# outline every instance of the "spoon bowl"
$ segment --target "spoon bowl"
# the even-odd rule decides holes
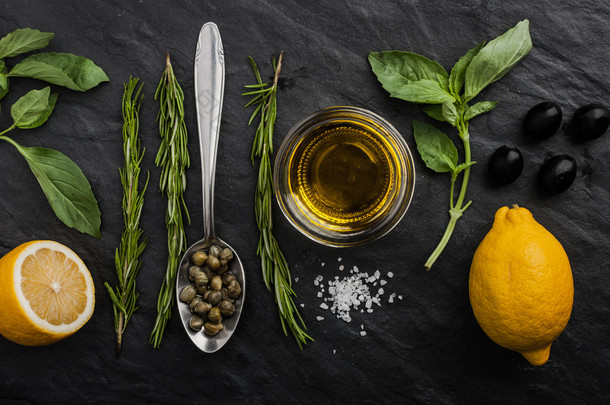
[[[177,277],[176,286],[176,296],[179,297],[181,290],[192,283],[189,280],[188,271],[191,265],[190,258],[195,252],[207,249],[212,245],[217,245],[223,248],[229,248],[233,251],[234,259],[229,262],[229,271],[241,285],[242,293],[234,303],[235,309],[235,313],[230,317],[223,319],[223,329],[217,334],[213,336],[207,336],[203,330],[195,331],[188,325],[192,314],[188,305],[178,300],[179,312],[181,319],[187,333],[195,345],[203,351],[207,353],[212,353],[223,347],[227,342],[235,330],[239,321],[245,299],[246,283],[244,271],[240,258],[232,247],[220,239],[216,238],[215,240],[207,241],[203,239],[192,245],[186,252],[181,261]]]
[[[192,245],[182,257],[176,280],[176,297],[181,320],[188,335],[199,349],[207,353],[213,353],[225,345],[236,329],[244,303],[246,290],[244,269],[237,253],[230,245],[216,237],[214,227],[214,186],[218,138],[219,138],[225,76],[223,48],[218,28],[214,23],[208,22],[201,28],[196,49],[194,77],[202,177],[203,211],[203,239]],[[234,259],[229,262],[229,270],[240,284],[242,292],[234,304],[235,310],[233,315],[223,320],[223,329],[213,337],[208,335],[203,331],[194,331],[189,324],[192,314],[189,306],[179,301],[180,291],[190,283],[188,275],[191,257],[194,252],[208,248],[214,244],[223,248],[228,247],[233,251]]]

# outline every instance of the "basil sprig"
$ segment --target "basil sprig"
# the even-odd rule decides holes
[[[425,264],[426,269],[430,269],[447,244],[458,220],[472,202],[465,202],[466,193],[472,161],[469,138],[469,122],[472,118],[495,109],[497,101],[482,101],[472,105],[468,103],[490,84],[500,79],[528,54],[532,46],[529,30],[529,20],[523,20],[503,34],[488,43],[484,42],[471,49],[457,61],[449,73],[438,63],[415,53],[398,51],[370,52],[368,59],[373,71],[384,88],[394,97],[413,103],[426,104],[423,110],[430,117],[438,121],[446,122],[455,127],[464,147],[464,163],[459,163],[457,149],[450,137],[433,126],[416,120],[412,122],[415,140],[418,151],[427,167],[439,173],[451,172],[449,222],[440,242]],[[459,174],[463,175],[460,190],[456,200],[454,194],[454,187]]]
[[[32,90],[16,101],[12,106],[10,111],[14,124],[0,133],[0,139],[12,144],[25,159],[57,217],[67,226],[95,237],[100,237],[101,214],[90,184],[81,170],[70,158],[56,150],[38,147],[23,147],[5,134],[14,129],[31,129],[43,125],[53,112],[58,96],[48,86],[40,90]],[[79,91],[86,91],[105,81],[109,80],[104,71],[87,58],[66,53],[38,53],[24,59],[9,71],[3,59],[43,48],[49,43],[54,34],[26,28],[17,30],[0,39],[0,99],[9,92],[9,77],[30,77]]]

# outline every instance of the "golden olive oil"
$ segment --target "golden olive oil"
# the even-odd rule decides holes
[[[353,232],[365,228],[370,222],[383,216],[388,206],[388,200],[394,192],[395,184],[400,181],[400,172],[396,169],[399,158],[385,137],[380,134],[377,128],[350,120],[336,120],[331,124],[321,126],[312,130],[303,138],[290,157],[290,191],[301,203],[301,209],[323,227]]]

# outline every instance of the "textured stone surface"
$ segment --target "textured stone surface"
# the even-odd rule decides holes
[[[47,348],[21,347],[0,338],[0,397],[3,403],[182,403],[292,402],[439,403],[607,403],[610,399],[607,377],[610,373],[610,281],[607,270],[610,257],[609,135],[587,143],[576,143],[562,130],[546,142],[529,142],[520,131],[520,120],[531,106],[546,99],[558,101],[564,112],[564,124],[579,106],[593,101],[609,105],[607,70],[610,60],[610,6],[607,2],[505,1],[292,1],[248,2],[218,1],[59,1],[5,0],[0,15],[0,35],[24,26],[57,33],[48,50],[71,52],[88,56],[105,69],[112,81],[84,94],[60,89],[57,108],[43,128],[12,134],[24,145],[58,148],[77,162],[91,182],[103,212],[101,241],[66,228],[54,217],[25,162],[8,143],[0,143],[0,255],[28,240],[53,238],[73,248],[88,264],[96,285],[97,310],[87,325],[73,337]],[[479,98],[501,102],[495,111],[470,122],[474,165],[468,196],[475,201],[458,225],[448,248],[430,273],[423,270],[423,263],[439,239],[447,221],[448,177],[429,172],[418,158],[416,195],[406,216],[391,234],[367,246],[340,250],[323,247],[298,234],[275,209],[276,233],[291,266],[303,316],[315,341],[300,351],[292,338],[282,335],[272,296],[264,287],[256,254],[257,235],[252,206],[256,172],[249,160],[253,129],[245,126],[250,112],[243,109],[242,86],[253,81],[246,55],[252,55],[269,73],[268,55],[285,49],[284,85],[280,92],[276,144],[303,114],[332,105],[354,105],[374,110],[395,125],[414,151],[410,119],[425,119],[418,106],[391,99],[372,75],[365,56],[372,50],[407,49],[433,58],[449,69],[459,56],[478,42],[495,37],[523,18],[530,18],[534,49],[507,77],[487,88]],[[159,142],[154,119],[158,107],[152,98],[167,52],[171,53],[175,71],[185,91],[192,160],[187,197],[193,223],[188,228],[189,243],[201,238],[201,194],[192,69],[197,32],[205,21],[216,21],[222,33],[226,58],[226,86],[216,182],[216,225],[218,233],[237,249],[248,272],[248,298],[238,330],[224,350],[212,355],[201,354],[187,339],[176,315],[170,322],[159,351],[147,343],[154,319],[157,293],[165,270],[164,201],[157,192],[159,171],[152,162]],[[538,368],[490,341],[478,326],[469,305],[467,283],[471,256],[490,226],[497,207],[514,203],[528,207],[539,221],[561,240],[572,262],[575,286],[575,304],[570,324],[552,348],[550,362]],[[146,82],[140,132],[147,151],[143,165],[152,173],[142,224],[150,241],[138,281],[139,307],[125,334],[123,356],[115,360],[111,305],[102,283],[116,284],[113,257],[122,226],[118,169],[122,159],[120,102],[124,83],[133,74]],[[319,308],[315,276],[340,277],[338,256],[347,268],[356,265],[363,271],[394,272],[385,289],[405,297],[346,323]],[[580,166],[575,183],[566,193],[553,197],[540,196],[535,185],[536,172],[547,155],[569,152]],[[486,158],[502,144],[520,147],[525,159],[524,173],[516,183],[502,188],[490,185],[485,172]],[[40,81],[14,80],[10,93],[2,102],[1,129],[9,126],[9,105],[29,89],[42,87]],[[360,324],[368,335],[360,336]]]

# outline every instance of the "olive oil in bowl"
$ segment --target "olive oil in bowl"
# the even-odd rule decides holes
[[[291,192],[300,200],[312,216],[319,218],[320,224],[331,228],[357,230],[366,226],[370,219],[381,212],[392,190],[392,184],[396,174],[393,166],[391,153],[375,133],[365,128],[359,128],[348,122],[339,122],[331,127],[309,133],[295,150],[291,158],[290,179]]]
[[[393,127],[375,114],[355,107],[332,107],[310,115],[300,122],[290,131],[278,153],[275,170],[275,189],[279,204],[287,218],[303,233],[316,241],[332,246],[347,246],[359,244],[380,237],[394,227],[404,214],[411,199],[414,185],[414,172],[411,155],[405,142]]]

